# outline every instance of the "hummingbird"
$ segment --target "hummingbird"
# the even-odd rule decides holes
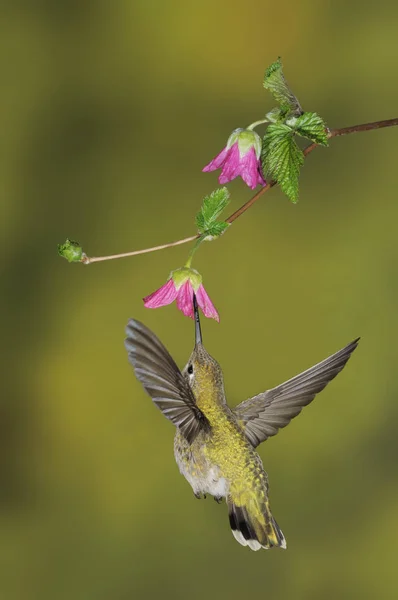
[[[286,548],[286,540],[270,510],[268,477],[256,448],[286,425],[342,370],[358,344],[359,338],[319,363],[282,384],[258,394],[231,408],[227,404],[224,390],[223,375],[220,365],[204,348],[197,302],[194,294],[195,347],[185,367],[181,372],[165,347],[153,332],[137,320],[130,319],[127,326],[125,345],[136,376],[155,404],[175,426],[174,453],[180,472],[190,484],[196,497],[201,499],[210,493],[218,503],[225,497],[232,533],[238,542],[254,551],[276,547]]]

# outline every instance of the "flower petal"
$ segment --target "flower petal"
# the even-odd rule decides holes
[[[259,162],[258,169],[258,175],[257,184],[263,186],[267,185],[267,183],[263,176],[262,171],[262,167],[261,162]]]
[[[219,322],[219,316],[217,311],[209,297],[203,285],[200,285],[196,292],[196,296],[198,304],[202,311],[205,317],[209,318],[213,318]]]
[[[179,289],[177,293],[177,308],[182,311],[184,315],[194,319],[193,304],[193,288],[191,283],[188,279]]]
[[[147,296],[143,299],[145,308],[156,308],[167,305],[173,302],[177,297],[177,290],[174,283],[172,279],[169,279],[163,286],[151,294]]]
[[[236,129],[231,135],[225,148],[207,165],[203,169],[204,172],[220,169],[219,184],[225,184],[240,176],[247,185],[252,189],[259,185],[266,185],[262,172],[261,157],[261,148],[262,144],[260,136],[256,132],[246,129]]]
[[[221,167],[222,166],[227,155],[229,150],[226,146],[215,158],[202,169],[202,172],[208,172],[213,171]]]
[[[223,184],[228,182],[232,180],[237,177],[240,173],[240,163],[241,159],[237,141],[229,150],[226,159],[222,168],[222,171],[219,177],[219,183]]]
[[[254,147],[253,147],[241,158],[240,169],[240,175],[245,183],[252,189],[253,189],[258,185],[259,181],[259,164]]]

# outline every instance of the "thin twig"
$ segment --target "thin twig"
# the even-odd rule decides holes
[[[198,239],[200,234],[198,234],[176,241],[153,247],[124,253],[106,256],[96,257],[90,257],[83,255],[81,262],[85,264],[90,264],[96,262],[111,260],[120,258],[129,257],[156,251],[184,244]],[[329,130],[328,135],[329,139],[343,135],[394,126],[398,126],[398,118],[380,121]],[[262,195],[271,189],[277,183],[274,181],[270,181],[245,203],[226,219],[226,222],[230,224],[232,223],[252,206]],[[309,154],[319,145],[315,143],[310,143],[303,151],[304,157]]]
[[[193,241],[199,237],[199,234],[198,234],[180,240],[149,248],[134,251],[112,255],[107,256],[95,257],[89,257],[86,255],[83,256],[81,262],[85,264],[90,264],[96,262],[104,261],[127,257],[153,252],[175,246],[184,244]]]
[[[234,221],[251,207],[263,194],[273,187],[276,183],[275,181],[271,181],[263,187],[251,198],[231,215],[226,219],[226,222],[231,223]]]
[[[377,129],[394,126],[398,126],[398,117],[393,119],[379,121],[348,127],[330,130],[329,138],[338,137],[336,136],[351,134],[351,133],[367,131]]]

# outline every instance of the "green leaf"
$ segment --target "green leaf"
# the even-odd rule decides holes
[[[215,222],[206,232],[205,236],[203,239],[207,241],[211,241],[217,238],[223,234],[230,225],[230,223],[224,222]]]
[[[208,232],[214,225],[217,221],[217,219],[221,213],[229,203],[230,195],[226,187],[222,187],[215,190],[203,199],[202,206],[195,219],[196,225],[199,233],[203,234]]]
[[[67,238],[64,244],[58,244],[58,254],[63,257],[69,262],[81,262],[84,254],[81,247],[78,242],[71,240]]]
[[[265,89],[268,89],[274,97],[280,106],[280,110],[285,115],[290,114],[299,115],[303,113],[300,103],[289,87],[283,74],[282,63],[280,57],[276,61],[268,67],[265,73],[263,85]]]
[[[294,137],[294,132],[291,127],[285,124],[270,124],[267,129],[263,140],[262,155],[262,162],[264,172],[279,184],[282,190],[294,204],[298,201],[298,197],[299,185],[298,184],[300,169],[304,161],[304,157],[303,153],[296,143]]]
[[[298,117],[294,117],[285,122],[292,127],[297,134],[310,140],[318,144],[326,146],[328,145],[327,128],[325,123],[321,117],[317,113],[311,112],[306,112]]]
[[[285,114],[280,108],[276,107],[269,111],[266,115],[266,117],[269,123],[277,123],[283,121],[286,115]]]

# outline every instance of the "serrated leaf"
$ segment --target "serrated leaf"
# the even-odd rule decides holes
[[[215,190],[203,199],[202,206],[195,219],[196,225],[199,233],[207,233],[216,222],[218,217],[229,203],[230,195],[227,188],[223,187]]]
[[[262,162],[264,172],[279,184],[282,190],[294,204],[298,201],[298,197],[299,185],[298,184],[300,169],[304,161],[304,157],[303,153],[294,140],[294,132],[291,127],[285,124],[271,124],[268,127],[263,140],[262,155]]]
[[[296,118],[292,118],[286,122],[293,128],[297,134],[310,140],[318,144],[328,146],[327,128],[325,123],[321,117],[316,113],[312,112],[306,112]]]
[[[230,225],[229,223],[225,222],[215,222],[206,232],[206,237],[205,235],[204,240],[209,241],[211,241],[217,238],[223,234]]]
[[[226,207],[230,200],[230,193],[226,187],[222,187],[215,190],[209,195],[203,199],[202,208],[202,212],[206,221],[212,221],[216,220],[221,213]]]
[[[268,67],[265,73],[263,85],[265,89],[268,89],[274,97],[280,106],[281,112],[285,115],[290,114],[299,115],[303,113],[300,103],[289,87],[283,74],[282,63],[280,58]]]
[[[206,226],[204,218],[202,213],[201,211],[196,215],[195,220],[195,222],[197,229],[199,233],[203,233],[206,229]]]

